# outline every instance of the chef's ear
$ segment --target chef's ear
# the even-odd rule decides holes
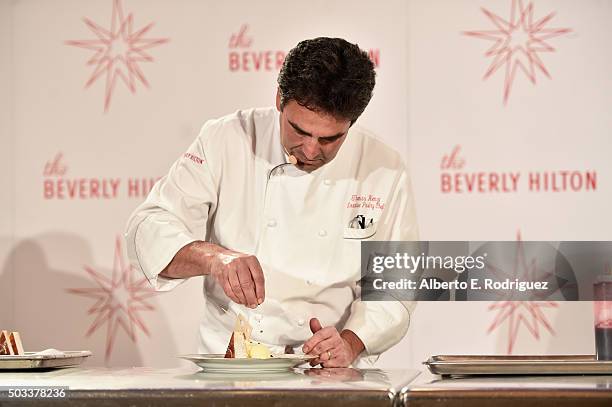
[[[280,88],[277,87],[276,100],[276,107],[279,112],[283,111],[282,110],[281,101]]]

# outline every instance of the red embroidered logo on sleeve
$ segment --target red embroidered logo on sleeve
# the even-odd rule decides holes
[[[185,153],[184,156],[185,158],[189,159],[198,164],[203,164],[203,159],[194,155],[190,153]]]

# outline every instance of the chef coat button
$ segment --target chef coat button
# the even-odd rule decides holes
[[[276,220],[274,219],[269,219],[267,225],[270,227],[275,227],[277,224]]]
[[[327,236],[327,231],[323,229],[321,229],[318,233],[318,234],[320,237],[324,237]]]
[[[323,181],[324,185],[329,186],[333,183],[332,182],[330,179],[326,179]]]
[[[263,315],[261,314],[255,314],[254,317],[257,322],[261,322],[262,318],[263,320]]]
[[[300,326],[300,327],[304,325],[305,324],[305,320],[303,319],[299,319],[297,322],[298,326]]]

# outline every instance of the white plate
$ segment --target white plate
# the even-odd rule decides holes
[[[287,354],[275,355],[268,359],[255,359],[225,358],[223,354],[193,354],[189,355],[183,355],[178,357],[191,361],[208,372],[221,373],[229,373],[233,372],[240,373],[277,372],[287,371],[314,358],[316,356],[296,354]]]

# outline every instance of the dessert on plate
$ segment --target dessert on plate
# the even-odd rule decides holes
[[[256,341],[252,340],[251,336],[252,328],[250,325],[242,315],[238,315],[236,321],[225,355],[225,358],[230,358],[245,359],[249,358],[256,359],[267,359],[273,357],[269,349],[264,345]]]

